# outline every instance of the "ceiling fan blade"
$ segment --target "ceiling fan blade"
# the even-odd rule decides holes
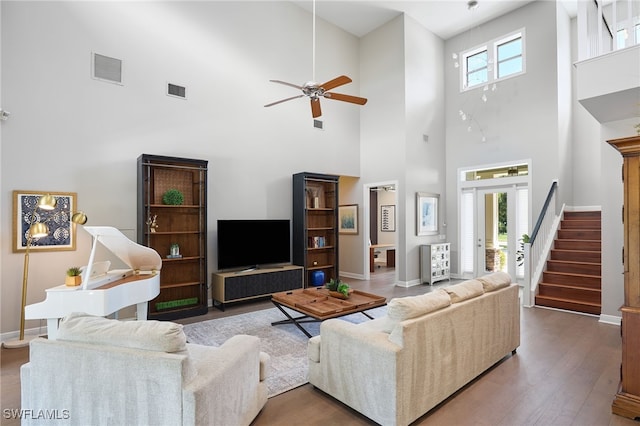
[[[317,118],[317,117],[321,116],[321,111],[320,100],[318,99],[312,99],[310,100],[312,113],[313,118]]]
[[[264,105],[264,107],[268,107],[281,103],[291,100],[299,98],[304,96],[306,95],[302,94],[300,95],[299,95],[291,97],[274,102],[266,105]]]
[[[325,98],[330,99],[337,100],[363,105],[367,103],[367,99],[365,98],[358,97],[344,94],[336,93],[325,93],[324,96]]]
[[[343,75],[338,77],[337,77],[319,86],[321,87],[326,91],[328,91],[332,89],[351,82],[353,81],[348,77]]]
[[[285,85],[296,88],[302,90],[302,86],[298,85],[297,85],[279,80],[268,80],[271,82],[277,83]]]

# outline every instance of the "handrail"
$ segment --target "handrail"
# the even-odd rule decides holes
[[[547,210],[554,194],[557,189],[558,181],[554,180],[548,193],[544,204],[540,214],[538,217],[536,224],[531,234],[529,242],[533,244],[536,238],[542,224],[544,217],[545,213]]]
[[[539,280],[542,275],[548,254],[553,244],[554,237],[558,228],[564,207],[564,205],[558,212],[558,181],[554,179],[548,193],[542,210],[538,218],[529,241],[523,244],[524,260],[524,278],[523,301],[523,306],[533,306]]]

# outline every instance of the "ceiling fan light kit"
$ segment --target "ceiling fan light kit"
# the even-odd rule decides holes
[[[362,105],[366,105],[367,99],[360,97],[338,93],[328,91],[335,88],[352,82],[352,79],[344,75],[339,76],[323,84],[319,84],[315,81],[315,0],[313,3],[313,71],[314,80],[306,82],[302,86],[279,80],[270,80],[270,82],[286,85],[302,91],[302,94],[282,99],[263,106],[268,107],[305,96],[309,97],[312,114],[314,119],[322,115],[320,103],[320,98],[330,99]]]

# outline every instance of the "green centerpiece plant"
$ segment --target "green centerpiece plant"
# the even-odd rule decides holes
[[[349,297],[350,286],[344,282],[339,279],[334,279],[332,277],[325,287],[331,292],[336,292],[335,297],[345,298],[345,299]]]

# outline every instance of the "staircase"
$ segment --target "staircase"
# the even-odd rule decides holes
[[[599,315],[601,311],[601,216],[600,211],[582,211],[578,212],[565,212],[562,220],[541,281],[538,285],[538,294],[535,298],[535,305]]]

